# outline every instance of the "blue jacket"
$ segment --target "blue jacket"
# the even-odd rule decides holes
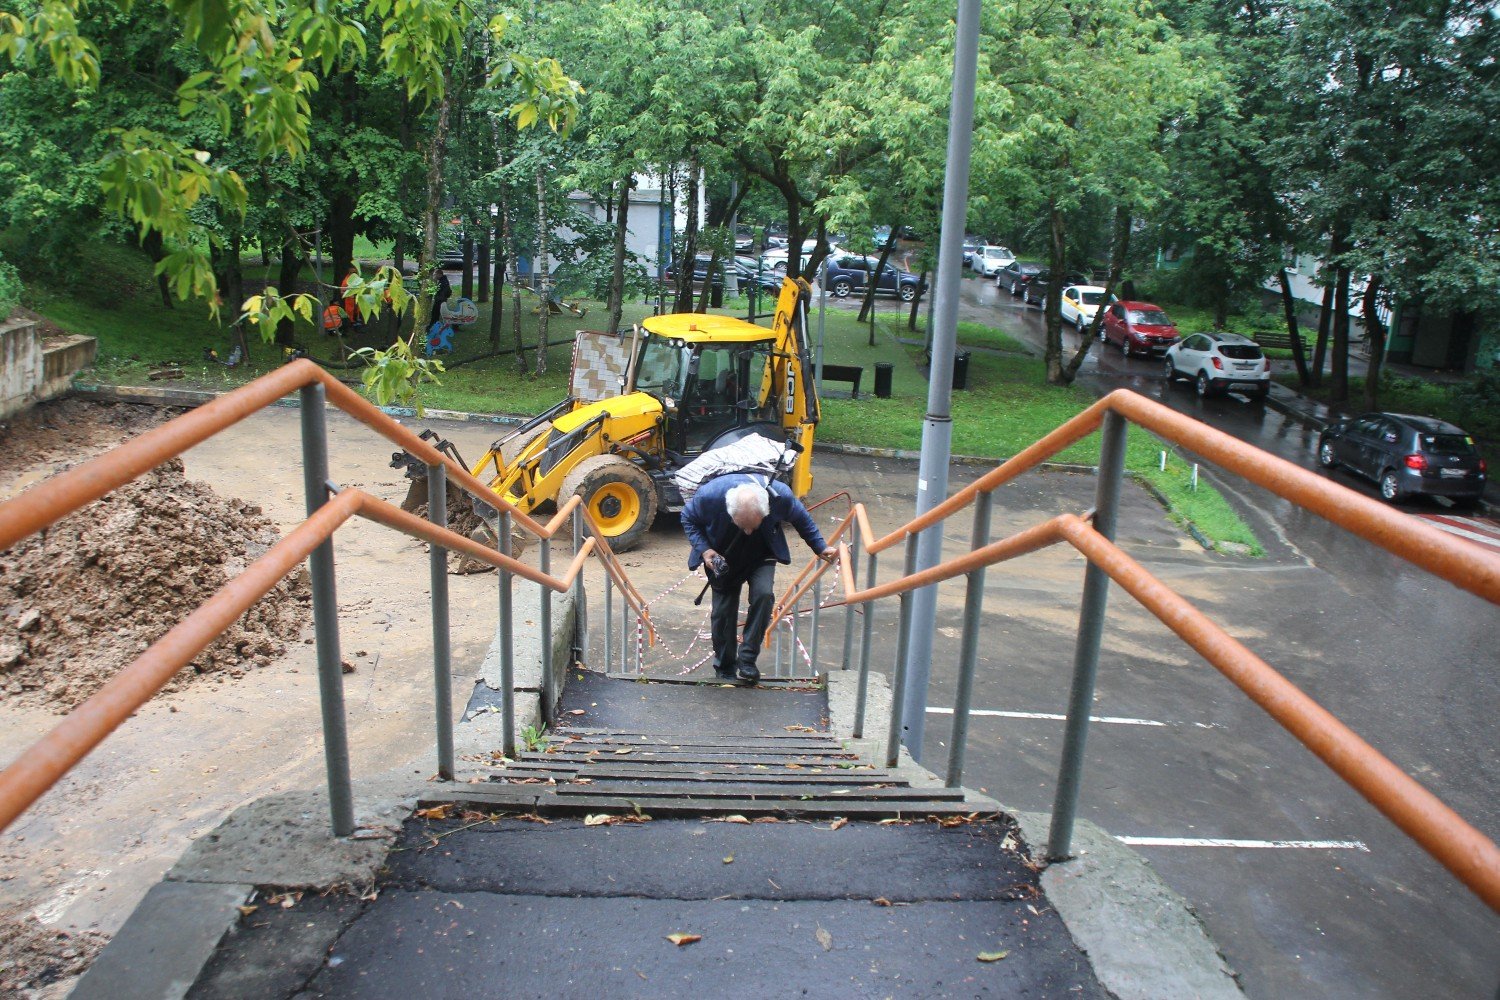
[[[785,484],[773,480],[767,485],[766,476],[735,473],[711,479],[701,487],[683,509],[681,523],[692,548],[688,561],[689,569],[696,569],[702,564],[704,551],[710,548],[720,552],[740,529],[735,526],[727,511],[725,496],[733,486],[749,483],[766,486],[770,495],[769,513],[758,529],[768,548],[779,563],[789,564],[791,560],[789,548],[782,529],[783,522],[790,522],[813,552],[821,552],[827,545],[808,511]]]

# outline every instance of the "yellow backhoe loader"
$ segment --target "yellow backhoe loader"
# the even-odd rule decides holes
[[[770,330],[730,316],[690,313],[649,317],[621,336],[579,333],[568,398],[495,442],[470,471],[503,498],[526,513],[577,493],[615,550],[624,551],[639,544],[659,511],[680,512],[684,501],[673,475],[698,455],[753,433],[794,445],[799,451],[784,477],[799,498],[812,490],[811,449],[819,413],[808,343],[806,318],[809,285],[792,277],[783,281]],[[422,475],[421,463],[396,454],[393,465],[406,464],[414,477]],[[493,511],[478,511],[489,522]]]

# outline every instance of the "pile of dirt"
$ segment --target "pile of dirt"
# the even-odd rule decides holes
[[[13,997],[41,996],[51,992],[45,987],[82,975],[108,941],[108,936],[96,931],[70,932],[44,926],[33,916],[18,917],[8,916],[0,917],[0,996]]]
[[[278,540],[278,531],[257,506],[221,497],[205,484],[185,480],[182,462],[173,460],[0,555],[0,698],[28,705],[44,705],[61,712],[76,706]],[[311,594],[303,569],[280,582],[163,689],[178,690],[198,677],[239,678],[250,668],[269,664],[297,639],[309,618]]]
[[[69,465],[78,463],[164,422],[182,411],[139,404],[98,402],[70,397],[39,404],[0,424],[0,499]]]

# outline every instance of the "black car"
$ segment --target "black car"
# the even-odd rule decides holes
[[[855,291],[864,289],[869,279],[869,274],[879,261],[878,257],[846,253],[832,253],[826,260],[828,291],[838,298],[845,298]],[[916,274],[902,271],[887,263],[881,271],[875,290],[877,294],[895,294],[903,301],[911,301],[924,287]]]
[[[1020,296],[1036,275],[1043,271],[1042,266],[1037,262],[1015,260],[997,272],[996,277],[997,288],[1008,290],[1013,297]]]
[[[1023,300],[1026,304],[1041,304],[1045,302],[1047,288],[1050,282],[1050,270],[1042,269],[1033,274],[1032,279],[1023,286],[1022,294]],[[1062,283],[1064,288],[1070,285],[1089,284],[1087,277],[1079,272],[1068,271],[1064,275]]]
[[[1475,504],[1485,490],[1487,466],[1467,432],[1454,425],[1434,418],[1377,412],[1342,420],[1328,426],[1319,437],[1318,462],[1325,468],[1343,467],[1378,484],[1382,498],[1391,503],[1412,495],[1442,496],[1464,506]]]

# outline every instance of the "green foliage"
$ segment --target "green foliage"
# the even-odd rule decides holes
[[[22,283],[18,272],[14,265],[10,263],[0,256],[0,323],[4,320],[13,309],[20,304],[22,291]]]
[[[397,339],[389,349],[361,348],[352,355],[366,362],[362,377],[365,394],[381,406],[397,405],[414,407],[419,417],[426,413],[418,391],[424,383],[441,384],[436,376],[444,371],[444,364],[439,359],[415,356],[410,340]]]
[[[539,728],[532,725],[526,725],[519,734],[523,748],[526,752],[539,752],[545,750],[549,741],[544,728]]]

